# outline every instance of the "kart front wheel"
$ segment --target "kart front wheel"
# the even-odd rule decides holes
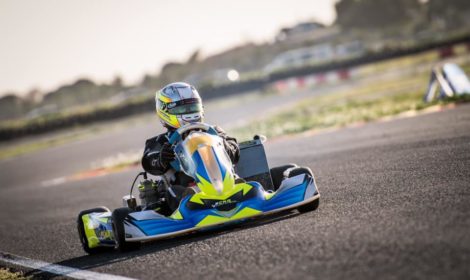
[[[320,198],[317,199],[313,201],[298,207],[297,210],[301,213],[309,212],[312,211],[316,210],[319,206],[320,200]]]
[[[131,214],[131,209],[127,207],[121,207],[123,208],[118,208],[113,211],[112,215],[112,219],[113,231],[116,243],[116,247],[119,251],[123,252],[127,252],[129,251],[138,249],[140,246],[140,242],[126,242],[125,238],[124,221],[130,212]]]
[[[85,252],[91,255],[92,254],[101,253],[99,252],[107,251],[105,250],[109,248],[104,247],[90,248],[88,242],[88,240],[86,236],[83,222],[82,217],[85,215],[92,213],[100,213],[109,212],[111,211],[107,208],[102,206],[100,207],[94,208],[86,210],[80,212],[77,219],[77,228],[79,236],[80,241]]]

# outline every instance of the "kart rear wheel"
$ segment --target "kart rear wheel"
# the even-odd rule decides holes
[[[293,164],[288,164],[286,165],[285,165],[274,167],[270,169],[270,173],[274,188],[274,191],[276,191],[280,186],[282,182],[285,178],[284,176],[284,172],[288,169],[297,167],[297,165]]]
[[[308,174],[313,178],[314,176],[312,170],[308,167],[296,167],[292,169],[291,169],[288,175],[289,178],[302,174]]]
[[[77,219],[77,228],[79,236],[80,241],[85,252],[91,255],[109,250],[109,248],[105,247],[90,248],[88,242],[87,238],[85,234],[85,231],[83,223],[82,216],[92,213],[100,213],[109,212],[111,211],[107,208],[103,206],[99,207],[86,210],[80,212]]]
[[[298,207],[297,210],[302,213],[308,212],[316,210],[319,206],[320,202],[319,198],[315,200],[303,205]],[[302,174],[308,174],[313,178],[315,178],[311,169],[307,167],[297,167],[293,169],[292,169],[289,174],[289,178],[292,177]]]
[[[113,231],[116,242],[116,248],[122,252],[126,252],[138,249],[140,246],[140,242],[125,242],[124,220],[132,210],[127,207],[121,207],[123,208],[118,208],[113,211],[112,215],[112,219]]]

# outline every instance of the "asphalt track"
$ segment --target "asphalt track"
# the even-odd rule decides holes
[[[80,247],[75,227],[75,217],[80,210],[102,205],[112,208],[120,206],[120,201],[138,169],[105,176],[46,187],[39,186],[38,182],[81,169],[85,161],[118,149],[127,143],[140,143],[150,133],[143,127],[132,128],[132,137],[120,139],[110,135],[53,148],[30,155],[0,162],[1,189],[0,218],[0,251],[67,266],[93,271],[144,279],[216,279],[220,278],[241,279],[323,279],[397,279],[470,279],[470,105],[463,105],[451,110],[410,118],[370,124],[317,135],[307,135],[267,142],[268,157],[272,166],[288,162],[294,162],[311,167],[316,175],[322,196],[318,211],[301,215],[294,211],[280,216],[217,232],[210,232],[147,244],[140,251],[124,254],[114,252],[93,256],[86,256]],[[50,277],[37,271],[26,271],[35,276]],[[75,163],[73,156],[82,156]]]

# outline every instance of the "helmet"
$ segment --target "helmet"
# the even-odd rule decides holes
[[[199,94],[195,87],[189,84],[181,82],[177,82],[167,85],[157,92],[155,97],[157,114],[163,126],[167,127],[169,129],[176,129],[186,124],[196,122],[202,122],[204,114],[201,99]]]

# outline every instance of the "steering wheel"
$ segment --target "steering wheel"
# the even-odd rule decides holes
[[[191,123],[186,125],[179,128],[170,135],[169,140],[170,145],[174,146],[185,138],[187,133],[188,132],[192,130],[200,130],[207,133],[214,135],[218,135],[217,131],[211,126],[209,124],[203,123]],[[179,161],[176,159],[169,163],[176,171],[180,171],[181,169]]]
[[[185,133],[190,131],[193,130],[200,130],[214,135],[218,135],[216,130],[213,127],[206,123],[191,123],[177,129],[177,130],[172,133],[169,139],[169,143],[172,145],[182,140],[183,140]]]

